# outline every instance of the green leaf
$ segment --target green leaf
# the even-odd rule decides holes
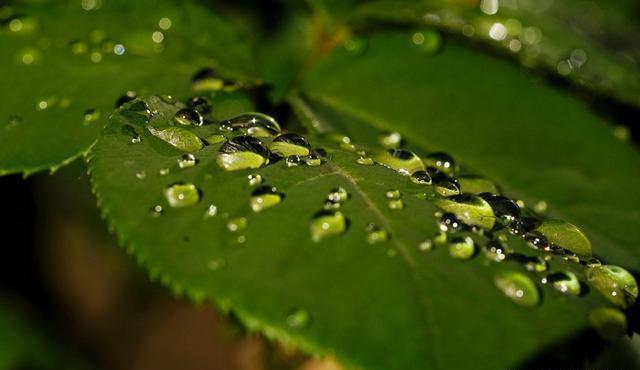
[[[551,346],[586,329],[589,309],[607,302],[595,289],[581,297],[563,295],[548,285],[538,285],[539,277],[526,271],[518,261],[492,262],[476,249],[476,257],[461,261],[456,253],[441,245],[429,252],[418,246],[438,233],[435,199],[440,199],[431,186],[414,184],[409,178],[381,165],[357,165],[358,153],[342,149],[330,139],[309,136],[311,147],[326,149],[325,164],[289,166],[290,161],[281,160],[259,169],[230,171],[221,170],[216,159],[222,144],[210,144],[194,154],[198,164],[187,167],[177,165],[184,153],[149,132],[149,127],[167,126],[180,106],[169,105],[156,97],[144,99],[151,109],[158,112],[148,123],[130,118],[131,103],[115,114],[92,150],[89,164],[92,183],[102,211],[121,240],[154,277],[198,301],[213,301],[224,310],[232,310],[248,328],[317,355],[334,355],[348,367],[374,369],[447,368],[467,369],[515,367],[544,347]],[[528,276],[540,291],[541,301],[527,299],[528,308],[515,304],[495,286],[494,277],[507,271],[518,271],[521,282]],[[523,254],[541,256],[542,252],[531,249],[521,238],[505,233],[511,247]],[[550,269],[572,271],[584,281],[583,267],[554,257]],[[184,128],[202,137],[221,133],[218,124]],[[258,174],[270,197],[260,202],[255,199]],[[339,211],[322,211],[327,199],[340,203]],[[473,233],[474,249],[486,242],[484,236]],[[230,118],[252,108],[226,110]],[[131,143],[132,128],[142,141]],[[511,286],[507,282],[499,287],[507,293]]]
[[[250,39],[233,30],[229,24],[209,11],[190,2],[163,0],[154,3],[118,0],[99,2],[96,9],[84,10],[79,2],[52,1],[42,5],[7,7],[13,15],[2,22],[1,34],[0,65],[3,71],[2,102],[0,109],[0,141],[3,147],[0,156],[0,174],[22,172],[26,175],[41,170],[54,170],[83,154],[96,139],[119,96],[130,90],[140,93],[171,91],[181,96],[187,95],[191,89],[189,78],[202,67],[215,67],[224,75],[252,84],[254,77]],[[86,7],[93,2],[81,2]]]
[[[593,243],[593,253],[609,261],[636,269],[640,269],[640,252],[638,248],[640,215],[636,205],[640,203],[639,180],[640,160],[637,150],[615,138],[611,128],[577,101],[531,77],[509,63],[492,58],[465,48],[450,39],[441,52],[433,56],[424,55],[412,42],[412,33],[390,32],[371,36],[366,54],[356,57],[340,49],[318,64],[304,82],[303,91],[311,100],[313,106],[306,106],[306,113],[317,116],[314,121],[333,123],[355,139],[365,142],[374,140],[379,130],[401,132],[410,145],[423,151],[446,151],[460,162],[500,185],[507,194],[530,205],[542,200],[548,204],[549,214],[579,226]]]
[[[600,2],[593,4],[578,0],[569,0],[530,2],[526,4],[507,3],[499,1],[417,0],[392,1],[383,0],[366,2],[351,13],[352,22],[366,26],[375,23],[423,26],[433,26],[445,31],[491,47],[502,55],[516,59],[525,66],[546,70],[579,86],[611,97],[627,104],[640,106],[640,74],[636,66],[640,57],[640,47],[635,36],[639,31],[636,20],[639,9],[637,2],[627,1]]]

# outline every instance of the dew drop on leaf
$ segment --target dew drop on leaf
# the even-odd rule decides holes
[[[557,245],[580,256],[589,257],[592,255],[592,248],[591,243],[584,233],[584,232],[574,225],[561,220],[544,220],[535,230],[543,235],[544,235],[551,244]]]
[[[540,294],[534,282],[529,277],[522,273],[511,271],[502,271],[494,276],[494,282],[497,288],[507,297],[517,304],[526,307],[534,307],[540,302]]]
[[[434,246],[433,240],[427,239],[418,244],[418,250],[424,252],[433,250]]]
[[[525,256],[521,261],[523,265],[527,271],[536,272],[543,272],[548,270],[548,265],[547,261],[543,258],[539,256]]]
[[[397,189],[390,189],[385,192],[385,197],[388,199],[393,200],[397,200],[401,198],[401,192]]]
[[[291,155],[287,157],[286,156],[285,162],[288,168],[289,167],[294,167],[298,166],[302,162],[301,158],[297,155]]]
[[[279,194],[275,187],[267,186],[261,186],[253,191],[251,195],[250,202],[251,209],[255,212],[258,213],[275,206],[282,202],[283,196],[280,192]]]
[[[254,187],[262,184],[263,183],[263,179],[261,175],[259,174],[251,174],[247,176],[249,186]]]
[[[209,91],[214,92],[222,90],[224,87],[229,86],[234,84],[232,82],[225,79],[215,70],[211,68],[203,68],[194,74],[192,81],[192,89],[197,92],[204,92]]]
[[[461,194],[445,198],[435,199],[434,204],[445,212],[449,212],[455,214],[458,219],[464,223],[471,226],[478,226],[486,230],[491,230],[495,223],[495,215],[490,205],[483,199],[478,196],[469,194]]]
[[[396,132],[387,132],[380,135],[378,141],[384,148],[389,149],[396,149],[400,147],[402,143],[403,139],[400,133]]]
[[[100,119],[101,115],[99,111],[95,109],[89,109],[85,111],[83,118],[83,122],[86,126],[87,125]]]
[[[276,137],[271,144],[270,147],[271,152],[277,156],[286,158],[290,156],[299,156],[303,157],[309,155],[310,151],[310,147],[308,141],[302,136],[292,133],[288,133],[286,134],[282,134]]]
[[[462,225],[455,214],[449,212],[445,212],[440,218],[438,222],[438,226],[441,232],[454,232],[459,231],[462,227]]]
[[[342,187],[338,187],[330,190],[327,195],[327,200],[332,201],[330,202],[340,203],[344,202],[349,199],[350,195],[347,191],[347,190]]]
[[[448,249],[449,253],[453,258],[466,260],[472,258],[475,253],[475,246],[474,242],[472,238],[468,236],[462,237],[452,237],[449,241]]]
[[[425,171],[420,170],[415,172],[411,175],[410,180],[414,183],[421,185],[428,185],[432,184],[432,179],[430,175]]]
[[[186,126],[190,125],[197,126],[202,126],[204,122],[203,116],[195,109],[191,108],[184,108],[178,111],[177,111],[173,119],[177,123]]]
[[[232,232],[236,232],[244,230],[248,227],[248,219],[245,217],[238,217],[232,219],[228,221],[227,225],[227,229]]]
[[[395,170],[402,175],[409,176],[417,171],[424,171],[425,167],[421,159],[414,153],[410,151],[402,149],[389,149],[379,153],[374,156],[374,160],[384,166]]]
[[[580,282],[574,273],[567,271],[565,272],[559,272],[550,274],[544,278],[543,283],[547,283],[552,285],[554,289],[562,293],[576,296],[580,295],[581,291],[581,286]]]
[[[497,240],[489,240],[482,248],[486,258],[493,261],[500,262],[504,261],[507,257],[508,254],[507,247]]]
[[[182,183],[177,183],[170,186],[163,191],[165,198],[171,207],[178,208],[194,206],[199,202],[200,198],[200,192],[198,188],[193,184],[189,183],[186,184]]]
[[[198,161],[194,154],[188,153],[184,153],[177,161],[179,169],[180,168],[185,168],[192,167],[196,165]]]
[[[520,219],[521,215],[520,208],[515,201],[506,197],[499,195],[495,195],[491,193],[485,192],[478,195],[490,205],[497,219],[497,221],[504,225],[509,225]]]
[[[309,229],[310,231],[312,241],[317,242],[327,238],[337,236],[343,234],[347,229],[347,219],[340,211],[320,211],[314,215],[310,223]]]
[[[461,192],[465,193],[478,194],[486,193],[491,194],[498,194],[499,191],[496,185],[492,182],[484,178],[477,176],[462,176],[457,178],[458,184],[459,182]]]
[[[225,141],[226,141],[226,137],[224,135],[216,134],[212,134],[214,135],[207,136],[205,139],[205,140],[208,144],[213,145],[221,143]]]
[[[203,148],[202,140],[194,133],[182,127],[170,127],[163,129],[157,129],[151,126],[147,126],[147,128],[151,134],[176,148],[186,152],[195,152]]]
[[[367,225],[366,230],[366,237],[367,243],[372,244],[377,244],[385,242],[389,240],[390,236],[388,232],[372,223]]]
[[[245,134],[257,137],[272,137],[280,134],[281,130],[280,126],[274,118],[266,114],[255,112],[250,112],[230,119],[223,122],[223,125],[235,130],[242,130]]]
[[[216,205],[212,204],[210,204],[205,211],[203,218],[206,220],[207,219],[217,216],[218,212],[218,208]]]
[[[323,161],[323,159],[318,155],[314,152],[313,152],[308,156],[304,159],[305,166],[306,165],[310,167],[316,167],[322,165]]]
[[[624,313],[616,308],[604,307],[600,307],[592,310],[589,314],[589,322],[593,329],[603,338],[610,341],[616,340],[623,336],[627,331],[627,319]]]
[[[390,210],[400,210],[404,209],[405,205],[404,201],[401,199],[393,199],[388,201],[387,206]]]
[[[638,296],[638,285],[633,275],[623,268],[615,265],[602,265],[588,268],[586,272],[586,276],[589,283],[594,287],[610,301],[620,307],[624,308],[628,308],[634,303]]]
[[[456,164],[452,156],[446,153],[442,152],[435,152],[437,153],[432,153],[423,158],[423,163],[428,167],[433,167],[445,174],[450,175],[454,174],[456,172],[457,168]]]
[[[150,208],[150,213],[152,217],[158,217],[162,215],[164,211],[162,206],[160,205],[156,205]]]
[[[375,163],[371,157],[361,156],[360,157],[356,159],[356,163],[360,165],[370,166],[374,164]]]
[[[137,93],[134,91],[128,91],[122,95],[117,99],[115,103],[115,107],[118,108],[125,104],[126,103],[133,100],[137,98]]]
[[[223,169],[227,171],[233,171],[247,169],[253,169],[261,167],[269,163],[269,151],[262,141],[252,136],[238,136],[226,141],[220,148],[216,160],[217,164]]]

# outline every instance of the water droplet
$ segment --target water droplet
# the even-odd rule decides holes
[[[195,205],[199,202],[200,198],[200,192],[198,188],[193,184],[189,183],[177,183],[170,186],[163,191],[165,198],[171,207],[178,208],[187,207]]]
[[[261,175],[257,174],[251,174],[247,176],[249,186],[254,187],[262,184],[263,183],[263,179]]]
[[[492,182],[484,178],[476,176],[464,176],[456,178],[459,184],[461,192],[465,193],[478,194],[486,193],[489,194],[498,194],[499,191],[496,185]]]
[[[399,149],[391,149],[381,152],[374,156],[374,160],[384,166],[395,170],[401,174],[407,176],[409,176],[417,171],[424,171],[425,167],[421,159],[414,153],[407,150]]]
[[[267,186],[261,186],[253,191],[251,195],[250,201],[250,205],[253,211],[257,213],[265,210],[277,205],[281,202],[283,198],[283,194],[277,192],[277,190],[275,187]]]
[[[95,109],[89,109],[85,111],[84,116],[84,124],[86,125],[96,121],[100,119],[101,115],[99,111]]]
[[[136,144],[142,142],[142,138],[138,135],[137,134],[131,137],[131,142],[132,144]]]
[[[452,156],[446,153],[442,152],[435,152],[437,153],[432,153],[423,158],[423,163],[428,167],[433,167],[445,174],[450,175],[454,174],[457,170],[457,166]]]
[[[151,134],[180,150],[187,152],[196,152],[203,148],[203,142],[196,134],[182,127],[171,127],[164,129],[157,129],[151,126],[147,126],[147,128]]]
[[[356,163],[362,165],[369,166],[374,164],[374,160],[372,158],[364,156],[360,156],[360,157],[356,159]]]
[[[314,167],[319,166],[323,164],[323,159],[317,154],[313,152],[311,154],[304,159],[304,161],[307,166]]]
[[[428,185],[432,184],[432,179],[430,175],[425,171],[417,171],[412,174],[410,178],[412,182],[421,185]]]
[[[226,141],[226,137],[223,135],[217,134],[213,134],[215,135],[211,135],[205,138],[205,140],[208,144],[213,145],[221,143],[225,141]]]
[[[401,198],[401,192],[397,189],[390,189],[385,192],[385,197],[388,199],[396,200]]]
[[[270,147],[271,152],[280,157],[299,156],[303,157],[309,155],[310,151],[310,147],[308,141],[303,137],[299,135],[291,133],[283,134],[276,137],[271,144]]]
[[[162,215],[164,211],[162,206],[160,205],[156,205],[152,207],[151,206],[150,213],[152,217],[158,217]]]
[[[144,171],[141,171],[137,172],[135,176],[136,176],[136,178],[140,179],[144,179],[146,176],[146,172]]]
[[[301,161],[302,161],[300,157],[296,155],[291,155],[286,158],[285,162],[288,168],[289,167],[294,167],[300,165]]]
[[[443,245],[447,244],[448,239],[448,235],[447,234],[443,232],[439,232],[434,236],[433,241],[436,245]]]
[[[277,121],[272,117],[262,113],[251,112],[233,118],[223,122],[223,125],[229,127],[233,130],[242,130],[247,134],[256,137],[272,137],[277,135],[282,131]]]
[[[385,230],[376,226],[375,224],[371,223],[367,225],[366,230],[366,239],[369,244],[375,244],[382,243],[388,241],[390,237],[389,233]]]
[[[161,94],[163,95],[159,95],[160,99],[165,103],[174,105],[176,102],[175,98],[171,95],[165,94]]]
[[[610,341],[615,341],[627,333],[627,319],[624,313],[615,308],[603,307],[599,307],[591,311],[589,315],[589,321],[594,330],[603,338]]]
[[[503,196],[489,193],[481,193],[479,196],[487,202],[491,207],[495,216],[497,217],[498,222],[504,225],[510,225],[521,218],[520,207],[513,200]]]
[[[434,246],[433,240],[427,239],[418,244],[418,249],[423,252],[425,251],[429,251],[433,250]]]
[[[468,236],[463,237],[453,237],[449,242],[448,249],[449,253],[453,258],[460,259],[470,259],[475,253],[475,245],[473,239]]]
[[[323,209],[326,210],[337,210],[341,208],[342,204],[343,203],[338,202],[334,202],[330,200],[326,200],[323,205]]]
[[[511,233],[516,235],[525,236],[526,238],[526,234],[535,229],[540,222],[536,219],[528,217],[524,217],[520,219],[515,219],[515,221],[511,222],[508,226]],[[503,217],[502,220],[504,221],[506,218]]]
[[[592,256],[592,250],[591,243],[584,233],[577,226],[561,220],[544,220],[535,230],[545,236],[549,243],[559,246],[580,256],[587,257]]]
[[[236,232],[244,230],[248,227],[248,219],[245,217],[237,217],[239,218],[234,218],[228,221],[227,225],[227,229],[232,232]]]
[[[608,299],[613,303],[623,308],[627,308],[633,304],[637,298],[638,294],[638,285],[633,275],[623,268],[615,265],[605,265],[597,266],[587,268],[586,274],[587,280]]]
[[[401,134],[397,132],[389,132],[381,134],[379,138],[379,142],[384,148],[391,149],[396,149],[400,147],[403,141]]]
[[[118,98],[115,103],[115,107],[118,108],[125,104],[126,103],[133,100],[137,98],[137,93],[133,91],[127,91],[127,92]]]
[[[195,96],[188,100],[188,103],[187,101],[188,106],[196,110],[200,113],[203,114],[207,114],[211,112],[211,104],[207,98],[202,96]]]
[[[455,214],[449,212],[445,212],[441,217],[438,223],[438,228],[443,232],[449,232],[451,233],[459,231],[462,227],[462,225],[459,221]]]
[[[338,187],[333,189],[328,192],[327,197],[328,200],[333,202],[340,203],[344,202],[349,199],[350,195],[347,191],[347,190],[342,187]]]
[[[400,210],[404,209],[405,205],[405,204],[402,199],[393,199],[388,201],[387,205],[390,210]]]
[[[483,199],[478,196],[469,194],[460,194],[445,198],[441,198],[434,201],[435,205],[444,211],[455,214],[458,219],[464,223],[471,226],[478,226],[486,230],[491,230],[495,223],[495,215],[490,205]]]
[[[306,327],[310,324],[311,317],[307,310],[299,309],[294,309],[287,315],[286,322],[289,327],[298,329]]]
[[[508,253],[507,247],[498,241],[496,240],[489,240],[487,244],[483,246],[483,250],[486,257],[491,260],[498,262],[504,261],[507,257]]]
[[[192,167],[196,165],[198,161],[194,154],[188,153],[184,153],[177,161],[179,168],[185,168]]]
[[[269,163],[269,158],[270,154],[263,142],[256,138],[251,136],[238,136],[226,141],[220,148],[216,160],[217,164],[226,171],[231,171],[247,169],[253,169],[261,167]]]
[[[522,259],[522,263],[527,271],[536,272],[543,272],[548,270],[548,264],[545,259],[539,256],[526,256]]]
[[[173,119],[178,124],[187,126],[190,125],[198,126],[202,126],[204,122],[202,115],[196,110],[192,108],[183,108],[176,113]]]
[[[540,294],[534,282],[527,276],[518,272],[508,271],[504,271],[497,274],[494,279],[494,282],[498,289],[502,292],[515,303],[527,307],[535,307],[539,302],[540,298]]]
[[[113,53],[119,56],[121,56],[125,54],[126,50],[125,46],[122,44],[117,44],[113,46]]]
[[[547,251],[549,246],[549,243],[547,239],[541,234],[537,232],[533,231],[528,233],[524,235],[524,239],[529,243],[529,245],[535,249],[539,249]]]
[[[311,237],[314,242],[318,242],[329,237],[337,236],[343,234],[347,228],[347,220],[341,212],[325,211],[320,211],[313,216],[310,225],[310,231]]]
[[[218,209],[216,205],[212,204],[210,204],[207,208],[203,216],[204,219],[208,219],[217,216],[218,212]]]
[[[576,296],[580,295],[581,291],[581,286],[580,282],[574,273],[566,271],[568,272],[559,272],[548,275],[543,282],[545,283],[549,283],[558,291],[562,293]]]
[[[221,76],[218,72],[211,68],[203,68],[194,75],[192,79],[192,89],[199,92],[210,91],[219,91],[226,87],[230,87],[236,85],[231,81],[227,80]]]

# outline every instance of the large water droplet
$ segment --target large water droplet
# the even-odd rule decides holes
[[[473,226],[478,226],[486,230],[491,230],[495,223],[495,215],[490,205],[483,199],[478,196],[469,194],[461,194],[445,198],[435,199],[434,204],[445,212],[449,212],[454,214],[465,224]]]
[[[455,173],[457,169],[457,166],[452,156],[446,153],[442,152],[435,152],[437,153],[432,153],[423,158],[423,163],[428,167],[433,167],[442,172],[448,175],[451,175]]]
[[[223,125],[232,129],[233,130],[240,130],[249,135],[256,137],[271,137],[277,135],[282,131],[277,121],[272,117],[262,113],[250,112],[230,119],[223,122]]]
[[[303,157],[309,155],[310,151],[310,147],[308,141],[302,136],[292,133],[285,134],[282,134],[276,137],[271,144],[270,147],[271,152],[276,155],[284,158],[295,155]]]
[[[519,220],[521,215],[519,206],[513,200],[503,196],[485,192],[478,195],[487,202],[493,210],[494,214],[499,222],[504,225],[509,225],[518,220]]]
[[[387,167],[395,170],[401,174],[407,176],[409,176],[417,171],[424,171],[425,167],[421,159],[414,153],[407,150],[399,149],[390,149],[379,153],[374,156],[375,161]]]
[[[286,322],[289,327],[298,329],[306,327],[309,325],[311,319],[310,315],[307,310],[299,309],[294,309],[287,315]]]
[[[189,183],[186,184],[182,183],[177,183],[172,185],[164,190],[164,195],[167,201],[171,207],[178,208],[187,207],[192,206],[198,203],[200,199],[200,192],[197,187],[193,184]]]
[[[251,195],[250,202],[251,207],[254,212],[261,212],[274,206],[275,206],[281,202],[283,198],[283,194],[277,192],[277,190],[275,187],[267,186],[261,186],[253,191]]]
[[[313,216],[310,225],[310,231],[311,237],[314,242],[318,242],[329,237],[337,236],[343,234],[347,228],[347,220],[341,212],[325,211],[320,211]]]
[[[624,313],[615,308],[604,307],[600,307],[591,311],[589,315],[589,321],[594,330],[603,338],[610,341],[615,341],[627,333],[627,319]]]
[[[189,125],[198,126],[202,126],[204,122],[203,116],[196,110],[192,108],[184,108],[178,111],[177,111],[173,119],[178,124],[187,126]]]
[[[548,283],[552,285],[556,290],[562,293],[576,296],[580,295],[581,291],[581,286],[580,282],[574,273],[568,271],[566,272],[559,272],[551,274],[547,276],[543,279],[543,283]]]
[[[197,159],[194,154],[189,153],[185,153],[177,161],[179,168],[186,168],[195,166],[197,163]]]
[[[517,304],[527,307],[535,307],[539,302],[540,298],[540,294],[534,282],[527,276],[518,272],[508,271],[504,271],[497,274],[494,279],[495,285],[510,299]]]
[[[473,257],[475,253],[475,246],[474,242],[472,238],[468,236],[462,237],[452,237],[449,242],[448,249],[449,253],[453,258],[460,259],[469,259]]]
[[[180,150],[187,152],[195,152],[203,148],[202,140],[194,133],[182,127],[170,127],[163,129],[157,129],[151,126],[146,126],[151,134]]]
[[[546,237],[550,244],[554,244],[583,257],[590,257],[592,254],[592,250],[591,243],[584,233],[577,226],[561,220],[545,220],[535,230]]]
[[[587,280],[608,299],[613,303],[623,308],[627,308],[634,303],[638,296],[638,285],[633,275],[623,268],[615,265],[605,265],[597,266],[587,268],[586,274]]]
[[[432,184],[432,179],[428,172],[424,171],[417,171],[412,174],[410,178],[412,182],[421,185],[428,185]]]
[[[263,143],[258,139],[251,136],[237,136],[226,142],[220,148],[216,160],[218,165],[225,170],[230,171],[258,168],[269,163],[269,151]]]

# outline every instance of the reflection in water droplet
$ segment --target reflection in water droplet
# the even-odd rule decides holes
[[[232,130],[240,130],[249,135],[256,137],[272,137],[277,135],[282,131],[277,121],[272,117],[262,113],[250,112],[230,119],[221,123],[225,126],[228,127]]]
[[[387,167],[395,170],[401,174],[407,176],[409,176],[417,171],[424,171],[425,169],[423,162],[416,154],[407,150],[399,149],[390,149],[379,153],[374,156],[375,161]]]
[[[534,282],[527,276],[521,273],[512,271],[504,271],[497,274],[494,279],[494,282],[498,289],[514,302],[525,307],[535,307],[539,302],[540,298],[540,294]]]
[[[389,200],[387,204],[388,208],[392,210],[400,210],[404,209],[405,205],[405,204],[402,199],[391,199],[393,200]]]
[[[381,135],[378,140],[381,145],[385,148],[390,149],[396,149],[400,147],[402,143],[403,139],[400,133],[396,132],[388,132]]]
[[[449,242],[448,250],[450,255],[454,258],[459,259],[469,259],[473,257],[475,253],[475,245],[472,238],[468,236],[464,237],[453,237]]]
[[[486,230],[491,230],[495,223],[495,216],[491,207],[487,202],[478,196],[469,194],[461,194],[445,198],[435,199],[434,204],[445,212],[449,212],[455,214],[460,221],[471,226],[478,226]]]
[[[291,155],[286,158],[285,162],[288,168],[289,167],[294,167],[300,165],[301,162],[301,158],[299,156],[295,155]]]
[[[277,190],[275,187],[265,186],[261,186],[253,191],[251,195],[250,201],[250,205],[253,211],[257,213],[265,210],[277,205],[281,202],[283,198],[283,194],[277,192]]]
[[[401,192],[397,189],[391,189],[385,192],[385,197],[388,199],[396,200],[401,198]]]
[[[589,321],[594,330],[604,339],[611,341],[615,341],[627,333],[627,318],[623,312],[615,308],[603,307],[599,307],[591,311],[589,315]]]
[[[362,165],[369,166],[374,164],[374,162],[372,158],[364,156],[360,156],[360,157],[356,159],[356,163]]]
[[[162,206],[160,205],[156,205],[152,207],[151,206],[150,213],[152,217],[158,217],[162,215],[164,211]]]
[[[136,178],[141,179],[145,178],[146,177],[146,173],[145,171],[141,171],[136,173]]]
[[[328,200],[334,202],[339,203],[344,202],[349,199],[350,195],[347,191],[347,190],[342,187],[338,187],[333,189],[332,189],[328,192],[327,197]]]
[[[250,186],[254,187],[262,184],[263,180],[262,176],[259,174],[251,174],[247,176],[247,177],[249,185]]]
[[[435,168],[445,174],[450,175],[454,174],[457,170],[457,166],[452,156],[446,153],[442,152],[435,152],[437,153],[432,153],[423,158],[423,162],[427,167],[431,167]]]
[[[369,244],[375,244],[382,243],[388,241],[390,237],[389,233],[385,230],[376,226],[375,224],[371,223],[367,225],[366,230],[366,239]]]
[[[452,233],[458,231],[462,228],[462,224],[459,221],[455,214],[449,212],[445,212],[441,217],[438,223],[439,229],[443,232],[448,232]]]
[[[347,220],[341,212],[325,211],[320,211],[313,216],[310,225],[310,231],[311,237],[314,242],[318,242],[329,237],[337,236],[343,234],[347,228]]]
[[[198,126],[202,126],[204,122],[202,115],[196,110],[192,108],[184,108],[178,111],[177,111],[173,119],[178,124],[187,126],[190,125]]]
[[[613,303],[623,308],[628,308],[634,303],[638,296],[638,285],[633,275],[623,268],[615,265],[605,265],[597,266],[587,268],[586,275],[588,282],[593,286],[608,299]]]
[[[549,251],[549,244],[546,238],[541,234],[537,232],[528,232],[524,237],[525,241],[527,241],[529,245],[535,249],[546,250],[544,251]]]
[[[514,222],[520,219],[521,214],[519,206],[513,200],[503,196],[486,193],[481,193],[479,196],[487,202],[491,207],[498,221],[499,222],[504,225],[510,225]]]
[[[306,327],[310,324],[311,317],[307,310],[299,309],[294,309],[287,315],[286,322],[289,327],[298,329]]]
[[[580,295],[581,291],[581,286],[580,282],[574,273],[566,271],[568,272],[559,272],[548,275],[544,280],[543,278],[543,283],[549,283],[558,291],[562,293],[576,296]]]
[[[299,156],[303,157],[309,155],[310,151],[310,147],[308,141],[303,137],[299,135],[291,133],[283,134],[276,137],[270,145],[270,149],[272,153],[280,157]]]
[[[176,148],[186,152],[196,152],[203,148],[202,140],[194,133],[182,127],[171,127],[164,129],[157,129],[151,126],[147,126],[148,131],[153,135]]]
[[[194,154],[189,153],[185,153],[177,161],[179,168],[185,168],[192,167],[196,165],[198,161]]]
[[[227,229],[232,232],[236,232],[244,230],[248,227],[248,219],[245,217],[238,217],[232,219],[228,221],[227,225]]]
[[[193,184],[189,183],[186,184],[182,183],[177,183],[172,185],[164,190],[164,194],[165,198],[171,207],[178,208],[187,207],[195,205],[199,202],[200,198],[200,192],[198,188]]]
[[[231,171],[247,169],[253,169],[261,167],[269,162],[269,151],[263,143],[258,139],[251,136],[238,136],[226,141],[220,148],[216,160],[217,164],[226,171]]]
[[[491,260],[498,262],[504,261],[507,257],[509,253],[506,246],[502,244],[497,240],[489,240],[486,245],[483,246],[483,250],[486,257]]]
[[[210,204],[207,208],[203,216],[203,219],[208,219],[217,216],[218,212],[218,209],[216,205],[212,204]]]
[[[430,175],[425,171],[417,171],[412,174],[410,178],[412,182],[421,185],[429,185],[432,183],[432,179]]]

